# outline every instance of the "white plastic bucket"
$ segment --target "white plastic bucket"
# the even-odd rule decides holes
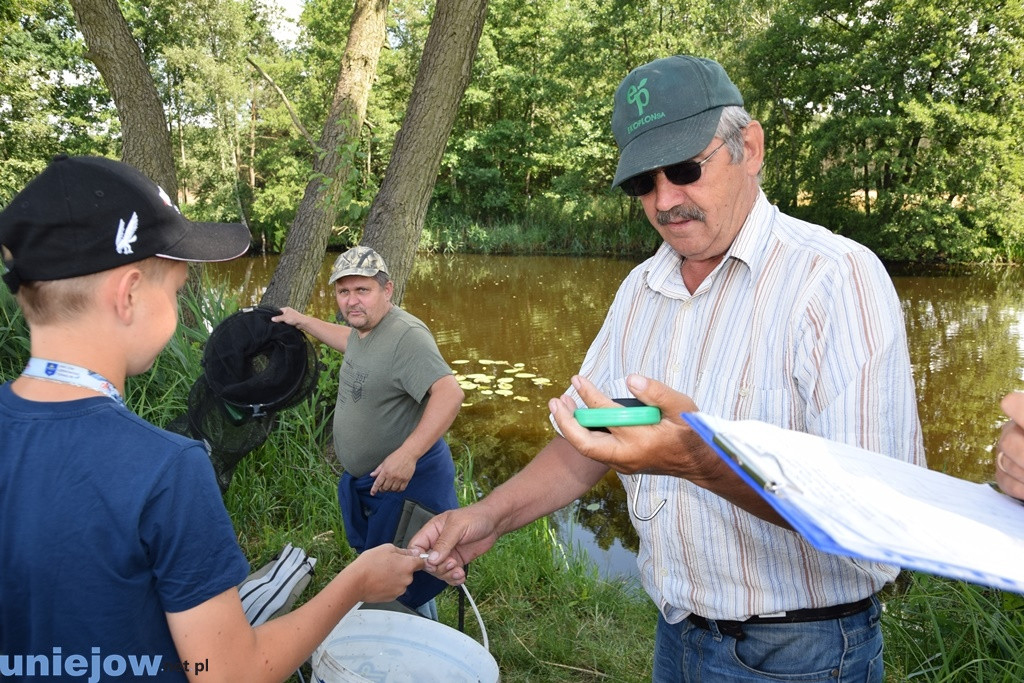
[[[342,619],[311,656],[312,676],[320,683],[362,683],[369,681],[385,683],[497,683],[499,676],[497,663],[485,647],[462,632],[418,615],[379,609],[354,609]]]

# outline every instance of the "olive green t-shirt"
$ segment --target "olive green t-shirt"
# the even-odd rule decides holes
[[[442,357],[428,328],[417,318],[394,305],[371,332],[361,339],[356,333],[350,337],[339,374],[339,387],[334,416],[333,431],[337,458],[346,471],[357,477],[367,474],[403,443],[418,424],[426,404],[427,392],[437,379],[453,373]]]

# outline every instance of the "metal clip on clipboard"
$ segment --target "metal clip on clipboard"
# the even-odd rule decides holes
[[[713,438],[714,443],[721,451],[729,456],[743,472],[749,476],[760,488],[768,493],[784,498],[789,490],[798,494],[802,494],[801,490],[790,482],[781,482],[769,479],[753,468],[749,462],[745,461],[738,451],[730,447],[719,435],[715,434]],[[784,473],[781,463],[775,455],[765,450],[762,455],[769,457],[774,461],[780,473]]]

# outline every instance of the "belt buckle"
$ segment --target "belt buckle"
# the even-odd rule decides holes
[[[763,614],[756,615],[755,618],[760,619],[768,619],[785,618],[789,613],[785,611],[781,611],[779,612]]]
[[[686,619],[699,628],[707,631],[711,631],[711,624],[713,621],[719,633],[729,636],[737,640],[742,640],[746,637],[743,628],[743,622],[728,620],[710,620],[695,613],[691,613]]]
[[[717,621],[718,630],[723,634],[731,637],[738,641],[745,639],[745,633],[743,627],[743,622],[737,621]]]

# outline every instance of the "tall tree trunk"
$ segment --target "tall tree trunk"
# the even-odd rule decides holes
[[[463,95],[471,76],[473,62],[487,11],[487,0],[438,0],[403,124],[398,133],[383,183],[371,206],[361,243],[373,248],[385,258],[395,285],[393,301],[400,303],[404,295],[405,285],[412,268],[442,156]]]
[[[78,26],[87,45],[86,57],[95,64],[114,101],[122,132],[122,160],[138,169],[163,188],[179,204],[184,203],[179,199],[172,137],[155,83],[141,50],[115,0],[70,0]],[[194,262],[189,265],[188,288],[192,295],[198,294],[201,280],[201,265]],[[189,308],[182,308],[180,317],[185,326],[194,327],[196,322]]]
[[[76,22],[84,37],[88,50],[86,57],[94,62],[112,96],[121,125],[123,161],[137,168],[161,186],[172,197],[177,197],[177,184],[172,142],[163,107],[151,73],[116,0],[71,0]]]
[[[310,300],[340,203],[346,194],[346,188],[354,174],[354,150],[365,116],[368,98],[385,38],[385,25],[388,0],[357,0],[331,107],[319,143],[319,149],[313,167],[313,176],[307,185],[294,221],[288,233],[281,257],[261,301],[265,305],[280,307],[286,305],[303,311]]]

